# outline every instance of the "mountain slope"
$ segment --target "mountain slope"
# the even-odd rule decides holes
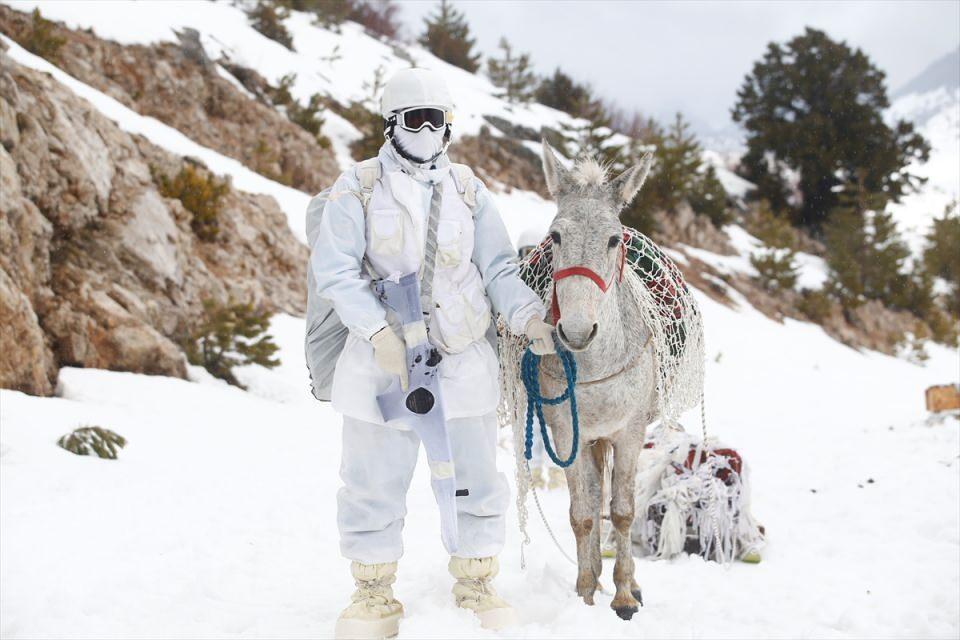
[[[100,93],[88,92],[94,103],[81,99],[60,81],[22,66],[14,56],[69,80],[61,71],[0,36],[8,52],[0,51],[0,112],[3,134],[0,161],[3,185],[0,270],[3,274],[3,358],[0,375],[3,385],[45,395],[54,392],[58,365],[98,367],[177,376],[185,375],[183,356],[173,339],[201,313],[204,298],[249,300],[270,310],[298,312],[304,309],[306,250],[290,233],[274,200],[229,188],[223,197],[216,240],[200,240],[191,229],[192,216],[178,200],[160,195],[157,175],[174,176],[188,163],[131,132],[137,126],[119,127],[99,109],[112,107],[131,124],[151,124]]]
[[[960,48],[937,61],[897,91],[887,116],[890,121],[903,119],[913,122],[919,131],[931,145],[930,159],[926,163],[909,166],[911,172],[927,179],[926,185],[917,193],[905,197],[901,203],[889,206],[915,254],[921,253],[932,219],[940,216],[948,205],[960,199]]]
[[[302,348],[303,319],[283,313],[274,317],[270,329],[280,346],[280,368],[243,367],[237,375],[250,391],[228,386],[197,367],[186,367],[186,379],[71,367],[60,371],[58,397],[40,398],[0,388],[0,637],[329,637],[352,588],[347,563],[338,553],[335,520],[340,417],[308,396]],[[752,269],[747,258],[758,242],[736,226],[709,236],[731,256],[692,246],[689,230],[670,251],[691,275],[704,316],[707,345],[707,416],[710,433],[738,449],[752,468],[754,513],[766,526],[770,540],[761,565],[723,567],[686,557],[668,562],[638,561],[637,575],[648,605],[629,623],[609,612],[609,595],[598,595],[598,607],[588,608],[573,595],[574,570],[559,555],[534,515],[527,571],[520,570],[515,512],[511,512],[498,587],[519,609],[522,623],[510,637],[785,637],[956,636],[960,631],[960,433],[954,419],[928,420],[921,403],[924,388],[957,379],[957,352],[931,345],[926,365],[846,347],[812,323],[783,318],[782,296],[744,299]],[[6,40],[0,63],[24,98],[55,104],[36,118],[50,131],[56,112],[73,119],[80,140],[105,139],[130,152],[115,163],[127,189],[150,194],[149,159],[173,171],[190,155],[233,183],[225,252],[243,263],[220,273],[201,248],[178,253],[190,240],[176,204],[164,201],[163,225],[174,224],[173,241],[158,232],[135,257],[144,261],[173,253],[192,277],[240,296],[261,290],[277,308],[298,313],[306,248],[301,245],[307,193],[270,180],[230,155],[235,152],[136,111],[141,102],[118,100]],[[226,3],[24,3],[20,11],[40,4],[43,14],[134,46],[175,42],[174,30],[195,26],[211,56],[227,55],[273,81],[296,69],[298,99],[329,90],[339,100],[364,99],[371,68],[407,65],[406,56],[443,69],[464,99],[457,134],[476,133],[496,115],[531,129],[569,124],[569,117],[539,106],[513,107],[495,97],[487,79],[444,66],[417,47],[399,51],[347,24],[340,35],[314,26],[296,12],[287,22],[295,36],[296,55],[253,31],[240,10]],[[453,608],[427,468],[421,464],[411,486],[397,593],[407,607],[401,637],[490,637],[468,613]],[[547,227],[555,206],[533,192],[491,184],[512,238]],[[114,429],[130,441],[116,462],[76,457],[54,446],[58,437],[85,423]],[[140,320],[148,325],[182,311],[175,282],[133,295],[151,305]],[[573,550],[565,491],[543,495],[545,514],[567,551]],[[350,166],[348,145],[360,133],[331,112],[324,127],[340,167]],[[805,286],[823,283],[823,261],[803,253]],[[1,177],[21,176],[2,162],[21,151],[1,140]],[[113,225],[138,220],[108,207],[95,213]],[[512,476],[513,452],[504,447],[499,468]],[[65,165],[74,184],[98,183]],[[78,217],[87,209],[69,201],[61,211]],[[63,139],[57,148],[101,154]],[[54,173],[59,163],[44,155],[43,169]],[[10,100],[14,90],[0,81],[0,97]],[[27,187],[43,193],[43,181],[33,176]],[[698,415],[686,415],[687,428],[698,430]],[[193,305],[203,287],[186,287]],[[65,255],[65,267],[86,262]],[[535,152],[534,139],[519,143]]]
[[[895,91],[891,97],[895,100],[910,94],[923,94],[943,88],[949,90],[960,89],[960,46],[958,49],[945,55],[932,63],[923,71]]]

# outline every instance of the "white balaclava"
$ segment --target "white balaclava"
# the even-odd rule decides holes
[[[435,131],[426,126],[419,131],[412,132],[397,126],[393,134],[400,147],[410,156],[423,162],[430,160],[444,147],[444,130]]]

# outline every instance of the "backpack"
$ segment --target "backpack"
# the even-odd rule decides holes
[[[312,269],[308,263],[307,276],[307,304],[305,346],[305,356],[311,382],[311,391],[316,400],[330,402],[332,384],[337,361],[346,341],[348,330],[341,322],[330,301],[322,297],[317,291],[317,285]],[[360,200],[365,217],[376,183],[381,178],[381,166],[378,158],[372,158],[359,163],[354,170],[360,185],[360,192],[351,192]],[[329,187],[311,199],[306,212],[306,231],[308,246],[312,248],[320,231],[320,224],[326,203],[330,200],[332,187]],[[472,169],[466,165],[451,162],[451,169],[457,189],[466,205],[474,212],[476,205],[476,186]],[[372,280],[377,277],[370,263],[364,258],[364,268]]]

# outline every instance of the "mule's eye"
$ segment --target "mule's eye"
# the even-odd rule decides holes
[[[561,241],[561,237],[559,233],[555,231],[550,232],[551,241],[556,245],[560,245]]]
[[[609,238],[608,245],[609,248],[614,248],[618,246],[621,241],[620,235],[614,235]]]

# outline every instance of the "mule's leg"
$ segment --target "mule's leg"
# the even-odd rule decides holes
[[[613,439],[614,460],[611,491],[612,489],[611,516],[616,542],[616,559],[614,569],[614,579],[616,593],[611,605],[619,617],[629,621],[638,610],[639,589],[634,577],[635,570],[630,531],[634,519],[636,474],[639,454],[642,448],[645,429],[627,428],[618,433]]]
[[[583,442],[584,449],[571,466],[565,469],[570,497],[570,521],[576,539],[578,566],[577,592],[589,606],[594,604],[593,596],[598,587],[598,581],[602,568],[602,561],[600,555],[600,475],[588,447]],[[561,451],[569,451],[569,440],[565,444],[562,437],[557,437],[557,444]]]

